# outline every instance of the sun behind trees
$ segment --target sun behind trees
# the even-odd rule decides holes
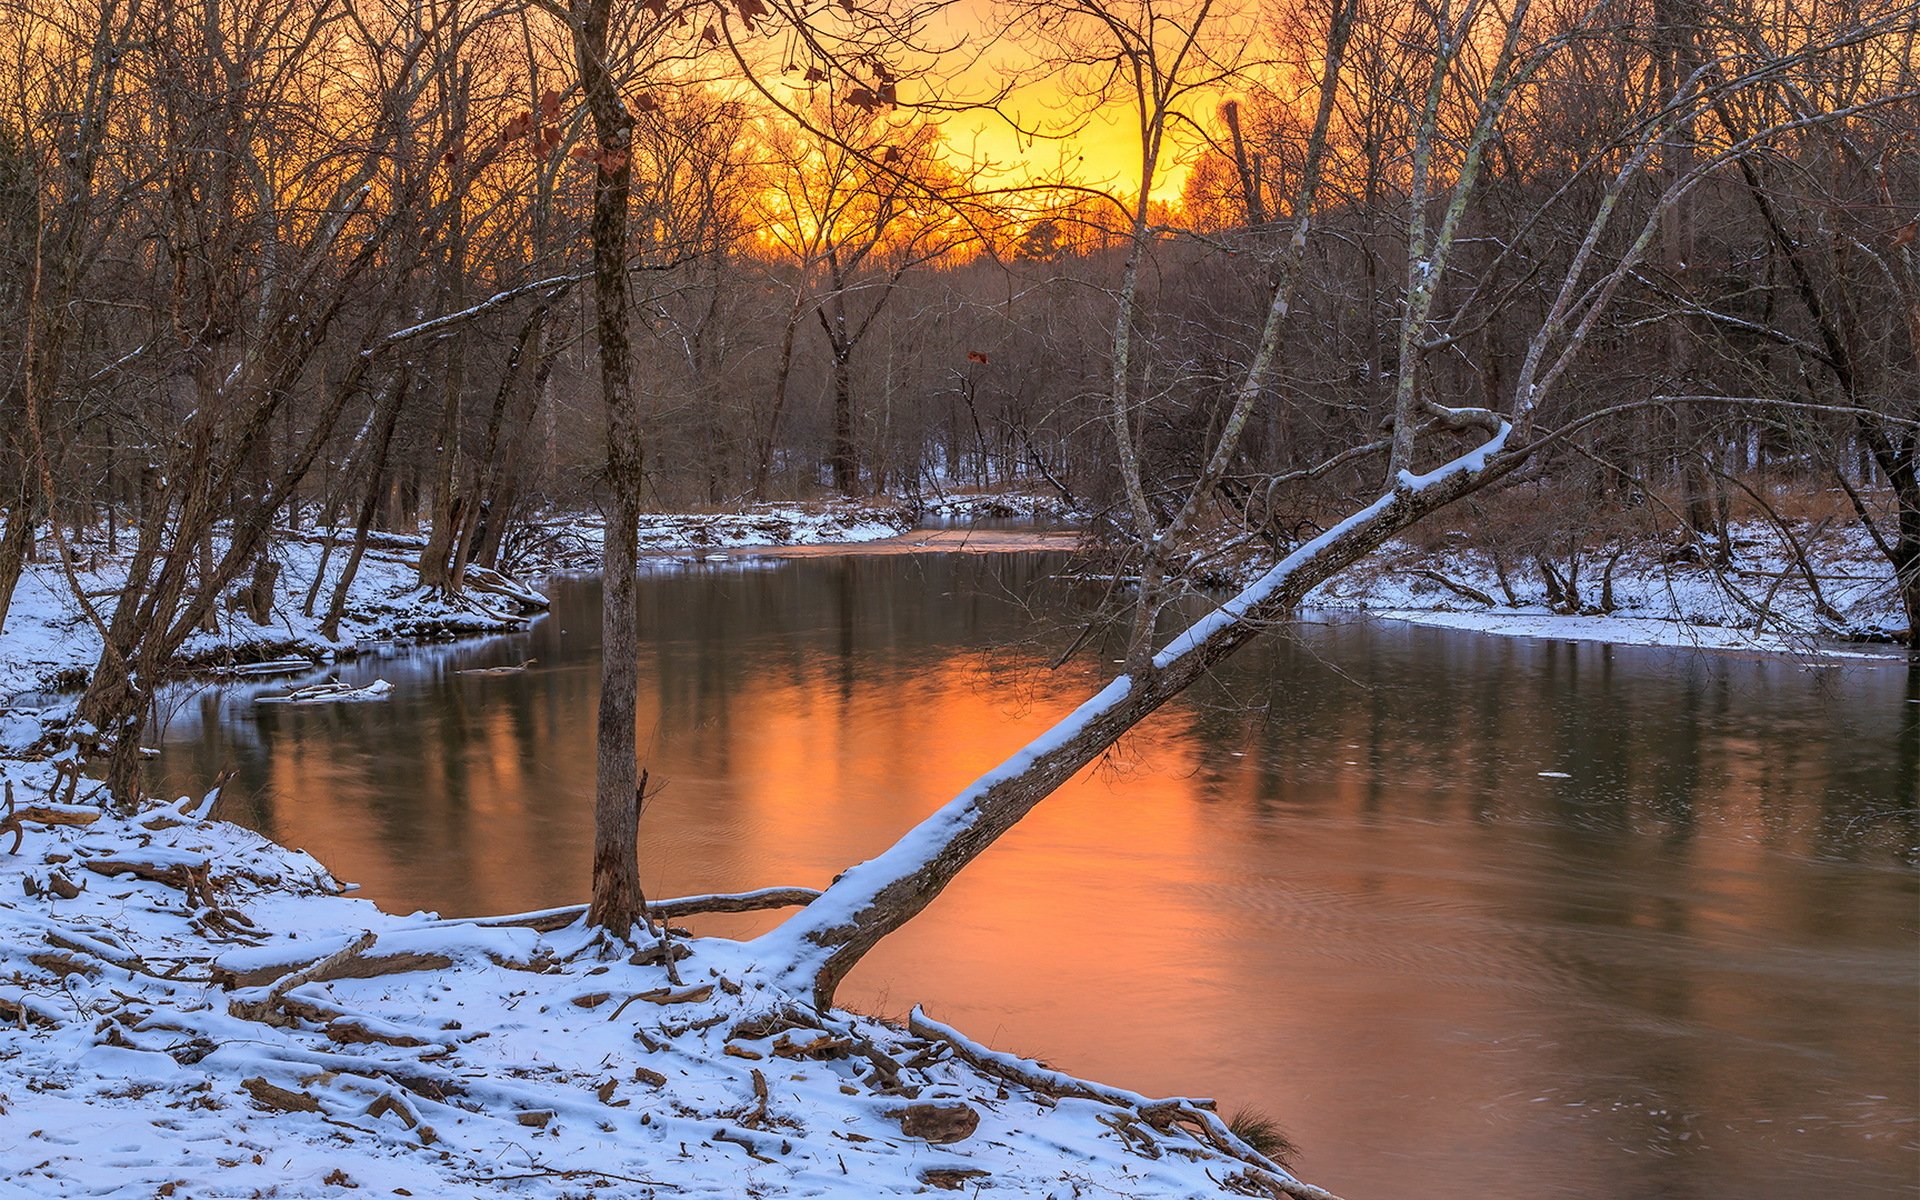
[[[1094,1105],[1085,1160],[1248,1193],[1325,1200],[1198,1101],[1150,1101],[991,1052],[915,1011],[908,1036],[833,1009],[846,976],[1058,789],[1239,648],[1289,620],[1310,591],[1389,544],[1442,534],[1487,552],[1503,590],[1537,572],[1556,611],[1605,612],[1621,555],[1697,565],[1762,623],[1789,575],[1805,581],[1820,634],[1902,637],[1920,665],[1919,11],[1912,4],[1731,0],[1274,0],[1006,0],[985,13],[949,5],[768,0],[349,3],[344,0],[0,0],[10,81],[0,109],[0,632],[24,574],[62,580],[89,669],[57,682],[85,691],[37,716],[32,779],[59,795],[20,810],[9,782],[0,832],[36,841],[32,902],[137,908],[157,953],[8,903],[0,916],[62,953],[11,959],[0,1015],[72,1060],[147,1051],[229,1080],[265,1110],[327,1118],[329,1147],[384,1119],[379,1161],[450,1173],[425,1107],[475,1165],[536,1143],[668,1164],[744,1150],[754,1179],[814,1183],[898,1146],[964,1142],[984,1118],[906,1076],[930,1067],[975,1098],[1014,1086],[1039,1116]],[[1085,518],[1106,597],[1059,661],[1103,647],[1096,691],[868,860],[816,884],[648,903],[641,876],[640,523],[649,509],[878,496],[904,509],[960,484],[1046,488]],[[213,820],[218,804],[150,804],[141,763],[165,684],[194,668],[287,653],[351,653],[355,614],[406,609],[416,638],[509,627],[545,600],[513,575],[596,555],[602,571],[590,902],[505,917],[397,917],[344,906],[323,870]],[[1805,543],[1845,528],[1879,556],[1906,630],[1861,630],[1825,595]],[[391,1014],[469,990],[493,1026],[465,1035],[322,1006],[310,985],[355,980]],[[795,908],[752,942],[702,942],[703,979],[682,980],[671,916]],[[264,931],[220,892],[244,888],[380,929]],[[1786,570],[1757,582],[1739,567],[1741,521],[1768,521],[1792,552]],[[677,1082],[635,1062],[641,1047],[726,1101],[679,1108]],[[1010,1174],[1078,1153],[1034,1136],[993,1163]],[[384,684],[303,688],[280,701],[384,700]],[[772,1069],[811,1090],[800,1118],[772,1114]],[[1074,149],[1104,129],[1125,149],[1110,179]],[[708,1016],[615,1031],[632,1004]],[[853,1103],[893,1130],[826,1140]],[[982,1172],[943,1161],[909,1186],[969,1186]],[[60,850],[72,831],[117,839],[123,857]],[[442,971],[462,982],[387,993],[385,979]],[[550,1046],[466,1062],[533,1028]],[[147,892],[86,891],[57,866]],[[74,803],[89,769],[114,810]]]
[[[1522,509],[1519,570],[1539,569],[1580,607],[1576,576],[1541,546],[1598,556],[1629,525],[1694,561],[1728,561],[1732,509],[1751,504],[1788,529],[1770,495],[1836,492],[1884,558],[1912,628],[1920,612],[1920,417],[1916,417],[1915,16],[1911,6],[1479,2],[1418,6],[1331,0],[1268,7],[1021,0],[977,59],[929,34],[959,19],[935,6],[551,3],[375,8],[309,1],[207,5],[198,20],[154,0],[89,0],[8,13],[14,79],[0,133],[6,371],[0,621],[28,557],[49,542],[100,647],[72,733],[128,805],[140,797],[139,732],[154,694],[198,632],[283,607],[276,544],[317,536],[326,552],[302,606],[335,630],[370,541],[383,529],[416,533],[421,592],[457,604],[498,583],[556,512],[601,511],[606,572],[593,921],[624,937],[646,918],[637,870],[636,524],[647,507],[823,492],[916,496],[960,480],[1040,482],[1088,512],[1127,589],[1109,614],[1127,630],[1126,671],[1056,732],[993,771],[887,856],[855,869],[762,946],[778,975],[825,1007],[846,970],[1063,780],[1337,570],[1472,494]],[[1030,139],[1115,117],[1137,166],[1117,182],[971,161],[957,138],[968,80],[1001,69],[983,97]],[[126,574],[110,594],[81,584],[74,547],[102,523]],[[1183,633],[1167,615],[1235,573],[1260,580]],[[1036,86],[1058,101],[1058,123],[1021,110]]]

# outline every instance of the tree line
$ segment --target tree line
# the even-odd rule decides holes
[[[818,993],[1056,783],[1334,570],[1448,507],[1463,531],[1535,540],[1590,537],[1614,511],[1651,514],[1681,556],[1728,558],[1734,511],[1765,513],[1793,540],[1780,495],[1822,496],[1883,555],[1913,626],[1920,615],[1920,160],[1915,5],[1884,0],[1272,0],[1003,0],[989,46],[940,45],[943,5],[770,2],[216,0],[190,9],[148,0],[9,1],[0,150],[0,496],[0,625],[27,557],[47,553],[71,570],[83,545],[130,562],[110,609],[73,587],[104,643],[81,714],[112,754],[115,789],[136,792],[138,714],[179,647],[230,603],[263,623],[276,602],[338,618],[372,530],[426,530],[421,585],[458,591],[474,566],[510,565],[523,519],[548,507],[606,514],[608,687],[602,691],[597,920],[623,930],[643,914],[631,861],[639,778],[632,731],[633,531],[641,509],[835,493],[920,496],[955,486],[1042,485],[1088,511],[1134,589],[1113,599],[1128,639],[1126,688],[1020,772],[992,779],[902,876],[849,875],[861,902],[805,933]],[[950,132],[956,110],[988,114],[1039,144],[1117,114],[1138,165],[1116,181],[1042,175],[970,154]],[[1207,628],[1167,640],[1166,614],[1249,557],[1283,573]],[[315,527],[339,544],[326,595],[276,597],[274,540]],[[1057,100],[1044,120],[1021,116],[1034,87]]]

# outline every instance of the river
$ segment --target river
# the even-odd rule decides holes
[[[1045,804],[853,974],[842,1001],[895,1016],[914,1004],[994,1045],[1139,1092],[1212,1095],[1271,1114],[1302,1147],[1300,1174],[1353,1200],[1509,1197],[1731,1198],[1914,1195],[1920,1179],[1920,694],[1899,662],[1815,667],[1783,659],[1515,639],[1313,615],[1251,647]],[[642,580],[641,736],[655,790],[643,816],[643,872],[651,895],[813,884],[868,856],[1085,695],[1112,665],[1096,652],[1049,671],[1089,594],[1054,553],[816,554],[692,565],[655,561]],[[589,867],[599,583],[573,576],[548,581],[555,607],[526,634],[439,647],[389,647],[341,667],[341,679],[395,683],[386,703],[298,709],[253,704],[263,685],[170,690],[159,773],[182,793],[233,766],[243,821],[320,859],[386,908],[477,915],[582,901]],[[702,932],[751,933],[778,917],[709,919]],[[528,660],[525,674],[484,678],[456,670]]]

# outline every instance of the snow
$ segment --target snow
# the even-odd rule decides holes
[[[1806,634],[1766,632],[1646,617],[1560,615],[1542,610],[1459,612],[1441,610],[1389,608],[1369,611],[1370,616],[1428,626],[1507,636],[1639,646],[1657,646],[1703,650],[1791,654],[1833,658],[1884,658],[1886,653],[1869,648],[1822,645]]]
[[[1045,1075],[1058,1086],[1027,1087],[953,1056],[949,1045],[855,1013],[815,1013],[763,944],[684,936],[634,949],[588,930],[573,909],[459,921],[380,912],[309,856],[212,817],[215,797],[188,797],[121,815],[86,781],[70,805],[36,804],[63,789],[57,761],[28,749],[62,705],[34,708],[32,694],[91,666],[99,644],[56,569],[39,563],[23,579],[0,660],[0,692],[19,704],[0,711],[0,773],[22,815],[18,853],[0,854],[0,1196],[502,1196],[881,1197],[949,1188],[1013,1197],[1270,1195],[1293,1180],[1230,1137],[1209,1113],[1200,1123],[1146,1124],[1133,1094]],[[521,619],[418,594],[401,538],[367,560],[341,638],[329,642],[296,606],[318,568],[318,545],[287,541],[275,625],[266,631],[233,614],[189,648],[197,658],[346,654],[362,641],[431,628],[422,620],[517,628]],[[966,1105],[979,1126],[942,1145],[907,1133],[907,1117],[923,1104]],[[899,532],[891,521],[844,514],[788,522],[788,536],[875,538]],[[738,526],[656,523],[657,542],[690,545],[764,533],[765,512]],[[110,593],[124,567],[101,558],[83,572],[88,591]],[[1124,678],[1082,707],[1083,721],[1125,696]]]
[[[1140,1120],[1141,1109],[1171,1103],[1076,1081],[966,1042],[978,1067],[946,1052],[962,1035],[915,1011],[923,1036],[853,1013],[812,1014],[804,986],[818,950],[804,935],[845,922],[891,880],[976,819],[978,799],[1128,700],[1135,682],[1121,674],[1052,729],[976,781],[880,857],[850,869],[830,891],[754,943],[682,937],[676,970],[595,937],[567,908],[492,920],[397,916],[350,897],[319,861],[209,817],[210,797],[113,814],[87,782],[72,805],[37,805],[44,821],[17,821],[22,846],[0,857],[0,1196],[342,1196],[360,1190],[421,1196],[889,1196],[949,1186],[1001,1196],[1201,1197],[1295,1186],[1269,1162],[1182,1124],[1159,1129]],[[1826,625],[1765,529],[1742,526],[1736,583],[1645,549],[1615,564],[1613,614],[1550,613],[1529,576],[1516,606],[1478,606],[1413,571],[1424,569],[1499,595],[1490,562],[1474,548],[1392,544],[1368,567],[1316,588],[1308,603],[1504,635],[1848,654],[1816,639]],[[416,591],[408,539],[388,538],[367,558],[341,638],[328,641],[297,608],[320,565],[316,541],[283,541],[280,604],[266,629],[230,612],[188,648],[201,661],[299,653],[318,662],[370,640],[438,630],[519,628],[524,617]],[[56,566],[33,564],[21,581],[0,660],[0,773],[22,807],[61,789],[56,760],[27,753],[47,717],[30,695],[91,666],[99,643]],[[911,509],[850,505],[649,519],[647,548],[663,552],[893,537],[912,521]],[[1888,625],[1897,617],[1889,574],[1861,538],[1836,535],[1816,555],[1829,599],[1852,626]],[[1163,668],[1277,588],[1299,564],[1392,500],[1385,496],[1254,577],[1246,590],[1159,652]],[[944,1146],[907,1135],[900,1121],[910,1104],[965,1102],[980,1118],[973,1134]],[[124,564],[95,553],[79,574],[105,616]],[[601,536],[591,522],[550,518],[581,554]],[[1759,582],[1774,614],[1759,628],[1739,579]],[[995,515],[989,497],[951,504],[946,516]],[[1440,471],[1401,482],[1430,487]]]
[[[1547,607],[1544,582],[1527,557],[1512,554],[1507,573],[1518,604],[1508,604],[1489,556],[1465,535],[1437,548],[1399,540],[1308,594],[1309,608],[1361,611],[1374,618],[1497,635],[1702,650],[1786,654],[1811,658],[1882,658],[1899,648],[1849,640],[1856,630],[1871,634],[1905,626],[1891,569],[1863,533],[1852,527],[1831,529],[1806,548],[1827,600],[1843,619],[1839,625],[1821,614],[1776,530],[1758,521],[1737,523],[1731,533],[1737,556],[1728,571],[1671,560],[1664,543],[1639,544],[1621,556],[1613,571],[1614,612],[1558,613]],[[1579,581],[1583,601],[1590,607],[1599,601],[1604,559],[1589,555]],[[1431,571],[1500,600],[1493,608],[1478,604],[1417,572]],[[1755,608],[1770,612],[1763,622]]]
[[[25,825],[22,850],[0,861],[0,1157],[0,1196],[320,1196],[353,1194],[564,1196],[855,1197],[923,1194],[931,1184],[963,1181],[989,1195],[1211,1197],[1231,1194],[1224,1181],[1267,1170],[1178,1125],[1160,1131],[1140,1123],[1132,1095],[1060,1081],[1112,1102],[1029,1089],[950,1057],[942,1045],[864,1016],[812,1013],[763,970],[754,947],[719,939],[680,939],[679,980],[575,923],[557,931],[389,914],[349,897],[317,861],[226,823],[194,819],[191,798],[124,817],[104,811],[88,826]],[[942,1146],[906,1134],[901,1123],[911,1105],[965,1103],[980,1119],[972,1135]],[[50,786],[44,763],[0,762],[21,795]],[[301,970],[334,957],[337,964],[401,963],[396,972]],[[151,878],[169,867],[200,876],[199,890]],[[109,858],[140,863],[143,875],[91,871]]]
[[[417,588],[416,556],[407,547],[423,540],[384,535],[363,557],[337,637],[327,638],[319,627],[350,546],[336,546],[311,617],[302,612],[303,601],[320,568],[323,548],[319,534],[308,533],[276,540],[272,553],[281,568],[268,625],[256,625],[244,612],[218,610],[218,629],[193,633],[182,650],[183,660],[210,665],[304,656],[313,667],[352,653],[367,643],[399,638],[510,631],[526,627],[527,615],[510,611],[516,601],[477,594],[448,597]],[[3,635],[6,653],[0,655],[0,703],[83,680],[97,661],[102,639],[72,595],[64,573],[56,562],[28,563],[18,585]],[[99,546],[81,546],[76,575],[102,620],[110,620],[127,565],[126,555],[107,555]],[[544,597],[523,585],[511,585],[522,602],[544,605]],[[21,744],[15,734],[5,744]]]
[[[895,538],[921,527],[928,519],[953,523],[1019,518],[1055,524],[1076,516],[1055,498],[1022,493],[958,493],[928,500],[887,500],[752,504],[717,512],[643,514],[639,528],[639,548],[644,555],[697,555],[710,561],[738,549],[859,544]],[[535,528],[549,531],[562,549],[549,549],[545,564],[586,570],[598,566],[604,527],[598,516],[555,512],[533,520]]]
[[[1402,471],[1399,476],[1400,485],[1412,491],[1421,491],[1456,474],[1477,472],[1484,469],[1487,459],[1504,448],[1512,431],[1511,424],[1503,420],[1495,434],[1473,450],[1459,456],[1424,474]],[[1449,409],[1450,412],[1461,412],[1469,410]]]
[[[1236,623],[1257,605],[1268,598],[1301,566],[1346,534],[1376,517],[1393,503],[1394,495],[1388,494],[1352,514],[1291,552],[1229,600],[1176,636],[1154,656],[1153,666],[1164,669],[1226,628]]]

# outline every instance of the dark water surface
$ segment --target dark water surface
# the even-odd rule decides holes
[[[1920,707],[1899,664],[1844,668],[1334,621],[1265,639],[1047,803],[859,969],[842,995],[853,1006],[896,1014],[914,1003],[994,1044],[1145,1093],[1211,1094],[1272,1113],[1303,1146],[1302,1174],[1354,1200],[1474,1197],[1864,1197],[1920,1192],[1920,896],[1915,799]],[[1089,692],[1101,656],[1047,674],[1075,598],[1053,555],[939,555],[813,558],[659,570],[644,577],[641,730],[658,793],[643,817],[644,875],[653,895],[824,882],[871,853]],[[258,829],[312,852],[386,908],[474,915],[582,901],[589,860],[599,589],[592,579],[561,579],[552,614],[522,636],[359,659],[340,677],[396,684],[389,702],[302,710],[253,705],[254,687],[176,693],[160,768],[181,792],[234,765]],[[452,672],[532,657],[527,675],[483,679]]]

